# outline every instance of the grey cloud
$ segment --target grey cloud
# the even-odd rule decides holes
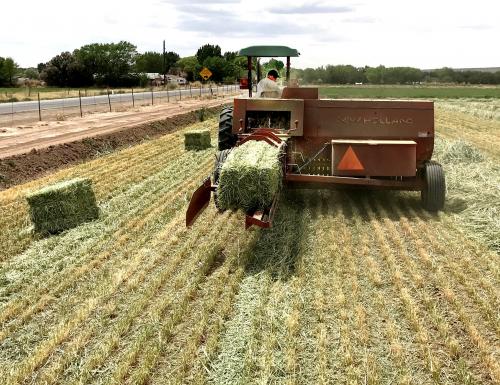
[[[181,12],[188,14],[190,16],[211,17],[231,17],[235,14],[225,9],[217,9],[206,7],[199,5],[190,5],[182,4],[177,6],[177,9]]]
[[[354,8],[346,6],[341,6],[325,5],[317,3],[311,4],[306,4],[299,6],[292,6],[274,7],[269,10],[272,12],[278,14],[318,14],[345,13],[354,11]]]
[[[217,18],[216,20],[204,17],[192,18],[178,22],[177,26],[180,30],[187,31],[191,31],[203,33],[215,34],[219,36],[235,37],[256,36],[266,36],[273,37],[287,35],[292,35],[305,34],[313,32],[310,27],[300,26],[281,21],[269,22],[254,20],[250,23],[225,15]]]

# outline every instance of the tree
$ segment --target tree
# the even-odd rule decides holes
[[[10,85],[13,85],[13,81],[14,75],[16,75],[18,68],[17,62],[16,64],[13,59],[9,57],[5,59],[4,66],[4,70],[7,76],[8,81]]]
[[[176,64],[179,59],[179,55],[173,51],[165,52],[165,69],[164,66],[164,59],[162,53],[152,52],[146,52],[143,54],[138,54],[136,58],[135,69],[136,72],[149,73],[164,73],[169,73],[172,67]]]
[[[110,86],[118,86],[124,83],[129,83],[130,79],[130,74],[137,55],[136,46],[126,41],[120,41],[119,43],[97,44],[86,45],[74,51],[74,54],[83,65],[86,70],[94,76],[97,83]]]
[[[222,57],[221,52],[221,47],[217,45],[213,45],[207,44],[200,47],[197,51],[196,56],[198,63],[203,64],[206,59],[210,57]]]
[[[263,76],[266,76],[268,71],[272,69],[273,69],[277,70],[280,75],[280,76],[284,76],[283,69],[285,65],[284,64],[281,60],[277,60],[273,58],[271,58],[268,62],[263,64]]]
[[[178,54],[172,51],[170,51],[165,53],[165,73],[169,73],[169,72],[176,64],[179,61],[180,57]]]
[[[13,59],[9,57],[6,58],[0,57],[0,85],[13,85],[14,76],[18,73],[18,67],[17,63],[15,63]]]
[[[50,86],[71,87],[79,87],[92,85],[94,81],[92,74],[78,58],[77,56],[69,52],[63,52],[50,60],[45,66],[41,74],[41,78]]]
[[[189,56],[187,57],[181,58],[181,59],[177,61],[177,65],[181,71],[183,71],[186,75],[186,79],[189,81],[193,81],[195,78],[195,71],[199,65],[196,56]]]
[[[23,70],[23,76],[30,79],[39,79],[40,75],[37,69],[32,67],[31,67]]]
[[[207,57],[203,63],[203,66],[209,69],[212,73],[210,80],[218,82],[223,81],[227,71],[228,67],[228,62],[224,58],[220,57],[212,56],[214,57]]]
[[[163,73],[163,56],[161,53],[153,52],[145,52],[144,54],[140,54],[136,57],[135,70],[136,72],[147,73]]]
[[[374,84],[383,84],[384,82],[384,77],[386,68],[381,65],[377,67],[368,67],[365,72],[366,76],[368,82]]]

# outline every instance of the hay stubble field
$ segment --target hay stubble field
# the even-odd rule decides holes
[[[284,191],[273,229],[243,231],[243,213],[227,211],[219,215],[212,204],[191,229],[184,228],[184,215],[189,194],[212,169],[215,150],[183,151],[183,130],[210,128],[214,144],[217,120],[211,119],[141,144],[0,192],[0,377],[5,384],[490,384],[500,383],[499,341],[500,275],[498,232],[499,227],[500,187],[500,123],[494,118],[464,112],[444,103],[436,105],[437,159],[443,162],[448,178],[448,202],[444,212],[434,215],[421,210],[418,194],[338,191]],[[37,239],[29,230],[25,193],[50,183],[75,177],[92,178],[101,218],[50,238]]]

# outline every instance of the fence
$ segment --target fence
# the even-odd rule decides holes
[[[0,127],[32,123],[36,121],[63,120],[67,117],[74,116],[81,116],[101,112],[121,112],[136,107],[158,105],[186,99],[192,99],[209,98],[239,93],[239,85],[221,85],[211,84],[205,85],[201,84],[197,88],[190,85],[171,90],[163,89],[135,92],[132,88],[130,92],[122,92],[118,93],[113,90],[104,90],[97,95],[89,96],[84,92],[78,91],[78,97],[41,100],[38,93],[38,100],[18,102],[0,103]]]

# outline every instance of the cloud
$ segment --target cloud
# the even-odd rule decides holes
[[[241,2],[241,0],[213,0],[208,3],[206,1],[196,0],[183,0],[181,5],[186,5],[190,4],[197,5],[208,5],[227,4],[237,4]],[[162,3],[169,3],[177,5],[179,4],[179,0],[161,0]]]
[[[377,20],[375,18],[367,16],[368,17],[353,17],[342,19],[342,22],[349,23],[358,23],[362,24],[371,23],[375,23]]]
[[[255,20],[248,24],[244,20],[240,20],[231,15],[218,15],[217,20],[207,17],[194,17],[178,21],[177,28],[183,31],[191,31],[206,34],[213,34],[218,36],[233,37],[256,36],[260,37],[264,36],[273,37],[287,35],[301,35],[312,32],[310,27],[303,26],[299,26],[294,23],[290,23],[282,21],[263,21]]]
[[[196,17],[196,16],[204,18],[213,17],[221,18],[232,17],[236,14],[226,9],[228,8],[224,9],[208,7],[196,4],[191,5],[183,3],[176,6],[177,10],[188,15],[192,17]]]
[[[473,24],[471,25],[465,25],[459,26],[459,28],[464,29],[475,30],[482,31],[491,29],[492,27],[491,25],[483,24]]]
[[[269,10],[273,13],[280,14],[324,14],[341,13],[354,12],[354,7],[328,5],[324,4],[314,3],[312,4],[307,4],[296,6],[290,6],[274,7]]]

